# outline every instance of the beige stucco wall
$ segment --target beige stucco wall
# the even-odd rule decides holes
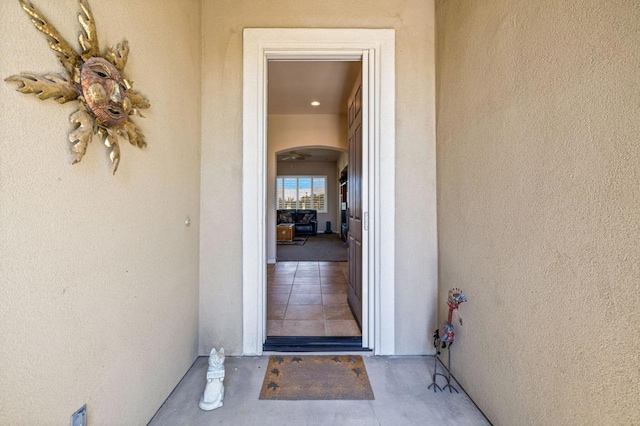
[[[203,87],[202,194],[200,316],[200,354],[207,353],[211,346],[223,345],[233,353],[241,353],[242,321],[241,212],[242,172],[242,32],[245,27],[366,28],[394,28],[396,32],[396,162],[396,258],[382,261],[396,263],[396,353],[431,353],[429,330],[435,323],[436,272],[437,262],[435,234],[434,44],[434,1],[410,0],[339,1],[279,0],[260,2],[245,0],[203,0]],[[428,238],[416,238],[416,233],[423,234]]]
[[[640,424],[640,312],[640,101],[640,7],[634,1],[506,1],[482,2],[442,0],[437,2],[438,122],[437,133],[440,320],[445,317],[446,290],[457,285],[467,292],[469,302],[460,306],[465,325],[457,328],[458,342],[453,349],[453,373],[479,406],[496,425],[535,425]]]
[[[149,142],[145,151],[123,142],[121,165],[113,177],[105,146],[95,138],[82,162],[73,166],[67,136],[71,128],[68,118],[75,109],[72,103],[61,105],[16,92],[14,84],[0,83],[0,424],[27,425],[69,424],[70,414],[87,402],[90,425],[146,424],[193,362],[197,352],[200,125],[200,0],[136,2],[126,0],[91,1],[102,47],[129,39],[131,51],[125,75],[135,82],[133,86],[149,97],[152,107],[144,112],[146,118],[135,118]],[[26,71],[37,73],[58,72],[63,69],[41,33],[35,29],[17,1],[0,1],[0,78]],[[32,1],[74,47],[78,47],[78,0]],[[190,228],[184,225],[187,215],[192,219]]]

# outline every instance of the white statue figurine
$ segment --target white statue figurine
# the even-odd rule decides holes
[[[207,381],[205,389],[198,406],[203,410],[209,411],[223,406],[224,392],[224,386],[223,381],[225,376],[224,359],[225,361],[224,349],[222,348],[217,353],[214,347],[211,351],[208,362],[209,364],[206,377]]]

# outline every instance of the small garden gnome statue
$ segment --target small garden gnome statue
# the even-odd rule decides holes
[[[204,392],[199,403],[199,406],[202,410],[209,411],[223,406],[224,392],[224,386],[223,381],[225,376],[224,359],[225,361],[224,349],[222,348],[218,352],[214,347],[211,351],[208,362],[209,364],[206,377],[206,384]]]

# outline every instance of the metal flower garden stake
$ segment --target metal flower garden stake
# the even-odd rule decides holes
[[[453,320],[453,315],[457,316],[460,325],[464,324],[460,315],[459,316],[458,308],[460,304],[467,301],[466,294],[457,288],[453,288],[448,293],[448,314],[447,319],[440,328],[434,331],[433,341],[436,349],[436,355],[434,358],[434,372],[432,376],[432,382],[428,389],[433,386],[435,393],[438,389],[442,391],[448,387],[451,392],[453,390],[458,393],[457,389],[451,385],[451,347],[455,339]],[[448,359],[448,368],[447,375],[439,373],[437,373],[437,367],[438,355],[440,355],[440,349],[447,349]],[[447,383],[442,389],[436,382],[436,376],[442,376],[446,378]]]
[[[69,134],[69,140],[72,144],[71,150],[76,156],[73,164],[81,161],[94,134],[98,134],[110,151],[110,158],[113,165],[113,174],[117,170],[120,159],[119,137],[124,138],[137,147],[143,148],[147,145],[144,136],[131,119],[135,115],[142,116],[138,110],[150,107],[149,100],[132,88],[132,82],[123,76],[129,53],[129,46],[127,40],[100,53],[94,18],[87,0],[79,0],[80,11],[78,18],[82,28],[79,38],[81,51],[77,52],[70,45],[28,0],[19,0],[20,5],[31,18],[33,25],[47,37],[50,46],[56,53],[64,69],[62,73],[40,75],[25,73],[8,77],[5,81],[19,83],[18,91],[27,94],[33,94],[41,100],[53,99],[61,104],[72,101],[77,101],[77,109],[70,117],[70,122],[76,126]]]

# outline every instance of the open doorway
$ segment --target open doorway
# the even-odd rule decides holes
[[[356,277],[349,267],[359,262],[349,262],[349,246],[341,237],[343,226],[347,218],[346,183],[340,176],[352,160],[349,148],[349,101],[355,92],[353,88],[361,74],[362,60],[326,61],[308,61],[270,60],[268,64],[267,105],[268,128],[267,151],[275,154],[275,195],[276,241],[275,262],[271,261],[267,267],[267,339],[264,347],[274,351],[280,348],[308,346],[335,349],[341,347],[352,349],[362,347],[362,334],[359,320],[353,312],[361,312],[362,306],[351,307],[348,303],[349,277]]]
[[[267,333],[266,327],[267,261],[271,259],[271,249],[275,254],[275,210],[267,209],[268,203],[274,203],[275,194],[270,183],[275,181],[275,157],[267,151],[267,69],[269,60],[362,60],[363,78],[363,110],[368,112],[363,119],[363,132],[367,133],[363,147],[362,189],[363,217],[363,246],[362,295],[363,299],[362,332],[362,347],[373,350],[376,355],[395,354],[395,348],[395,119],[395,31],[391,29],[324,29],[246,28],[243,32],[243,96],[242,241],[243,355],[260,355],[263,351]]]

